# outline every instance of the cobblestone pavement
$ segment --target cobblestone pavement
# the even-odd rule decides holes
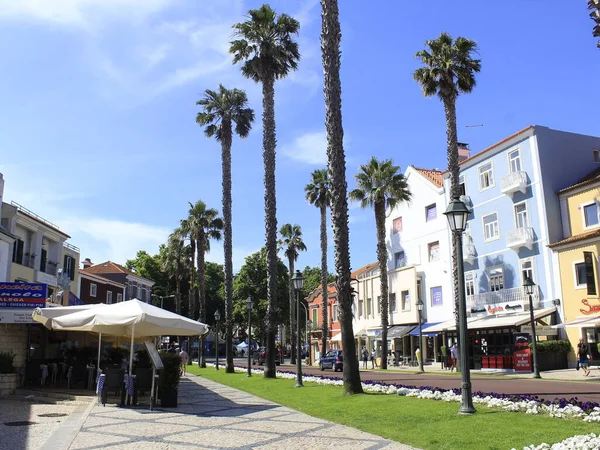
[[[355,429],[312,417],[243,392],[199,377],[192,376],[181,379],[178,408],[152,411],[145,409],[120,408],[115,406],[95,406],[69,449],[73,450],[116,449],[237,449],[353,449],[410,449],[410,447]]]

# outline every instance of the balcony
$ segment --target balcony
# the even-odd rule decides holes
[[[485,311],[489,314],[529,311],[528,297],[525,292],[523,286],[513,288],[497,290],[492,292],[486,292],[467,296],[467,309],[472,314]],[[540,291],[539,286],[535,285],[532,298],[534,309],[539,307]]]
[[[469,232],[465,232],[463,235],[463,260],[469,264],[473,264],[476,259],[476,251],[473,240]]]
[[[524,171],[516,171],[506,176],[501,179],[501,193],[512,196],[515,192],[520,191],[524,194],[526,193],[527,185],[527,173]]]
[[[461,195],[459,198],[459,200],[463,202],[470,213],[473,209],[473,204],[471,199],[470,196],[466,195]]]
[[[57,278],[56,276],[42,271],[36,270],[35,273],[35,281],[36,283],[40,283],[47,284],[51,286],[57,286]]]
[[[507,246],[513,250],[518,251],[521,247],[525,247],[531,250],[533,246],[534,240],[534,232],[532,227],[521,227],[507,233]]]

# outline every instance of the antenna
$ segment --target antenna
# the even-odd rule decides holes
[[[483,127],[483,124],[476,124],[474,125],[466,125],[465,127],[469,128],[472,127]]]

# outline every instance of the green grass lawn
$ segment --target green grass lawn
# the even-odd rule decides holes
[[[245,373],[226,374],[224,370],[216,371],[213,367],[202,369],[194,366],[187,368],[189,372],[314,416],[352,427],[419,448],[430,449],[520,449],[527,445],[545,442],[551,444],[578,434],[600,433],[600,424],[589,424],[579,420],[556,419],[545,416],[536,416],[479,407],[475,416],[457,416],[459,402],[446,403],[441,401],[410,398],[384,394],[371,394],[344,396],[341,387],[305,383],[304,388],[295,388],[295,381],[283,379],[266,379],[259,374],[247,379]]]

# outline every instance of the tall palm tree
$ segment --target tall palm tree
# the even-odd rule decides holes
[[[327,242],[327,209],[330,204],[330,183],[326,169],[314,170],[311,175],[311,181],[305,188],[306,198],[309,203],[319,208],[320,212],[320,233],[321,255],[321,274],[322,296],[322,316],[323,320],[322,329],[322,352],[324,355],[327,351],[328,325],[328,291]]]
[[[210,251],[210,239],[220,240],[222,231],[224,226],[222,219],[218,217],[217,209],[207,208],[205,203],[199,200],[194,204],[190,204],[189,216],[188,219],[189,225],[196,242],[196,259],[198,286],[199,312],[200,321],[206,323],[206,274],[205,254]],[[201,367],[206,367],[204,341],[202,337],[201,344],[200,360],[199,363]]]
[[[331,210],[333,230],[335,264],[337,276],[336,288],[340,310],[339,319],[341,323],[343,348],[347,357],[344,364],[344,392],[348,395],[363,392],[359,372],[358,359],[353,357],[356,353],[352,321],[352,305],[350,271],[348,211],[345,155],[343,147],[343,130],[341,106],[341,87],[340,74],[341,52],[340,47],[341,35],[338,0],[321,0],[322,31],[321,36],[322,59],[324,72],[324,90],[326,113],[326,121],[328,172],[331,185]]]
[[[416,57],[425,65],[414,72],[414,79],[421,85],[423,92],[426,97],[437,95],[443,103],[445,114],[446,126],[448,171],[450,175],[451,187],[451,198],[459,197],[459,169],[456,116],[456,100],[459,94],[471,92],[476,84],[475,74],[481,71],[481,60],[472,57],[477,51],[477,43],[464,37],[458,37],[455,41],[448,33],[441,33],[437,39],[425,41],[429,50],[422,50],[416,53]],[[453,279],[455,310],[455,318],[457,333],[459,329],[458,310],[458,267],[456,257],[457,237],[453,235],[452,243]]]
[[[294,319],[295,288],[292,280],[295,272],[295,262],[299,255],[298,251],[306,251],[307,249],[302,237],[301,226],[294,224],[294,225],[287,223],[282,226],[280,230],[281,238],[278,245],[288,259],[289,275],[289,293],[290,315],[290,338],[296,329]],[[295,347],[292,343],[291,350],[291,364],[295,364]]]
[[[188,314],[189,318],[193,319],[197,318],[194,315],[197,305],[198,300],[197,295],[197,291],[195,283],[195,255],[196,251],[195,232],[192,228],[192,223],[187,219],[181,219],[179,229],[182,239],[190,239],[190,263],[188,266],[190,270],[188,300]]]
[[[181,314],[181,286],[184,278],[189,268],[189,247],[184,245],[182,230],[178,228],[174,232],[169,235],[168,242],[164,248],[164,252],[161,252],[161,270],[165,272],[175,279],[176,292],[175,295],[175,306],[177,314]]]
[[[233,309],[232,304],[233,282],[232,249],[232,196],[231,167],[231,152],[233,133],[233,124],[235,124],[235,132],[239,137],[244,138],[248,136],[254,119],[254,111],[248,107],[247,95],[244,91],[236,89],[229,90],[219,84],[219,91],[206,90],[203,98],[195,103],[204,109],[196,115],[196,122],[200,125],[205,127],[204,131],[207,138],[215,137],[221,144],[222,174],[222,201],[224,230],[224,282],[225,304],[226,340],[226,373],[234,373],[232,346],[233,348]]]
[[[588,10],[590,10],[590,17],[595,23],[594,28],[593,26],[592,33],[593,37],[600,38],[600,0],[588,0]],[[600,50],[600,39],[597,43],[597,46]]]
[[[387,267],[388,261],[388,254],[385,240],[386,236],[385,222],[387,209],[392,210],[398,203],[410,200],[411,194],[405,176],[400,172],[400,167],[394,165],[391,159],[380,161],[373,156],[368,164],[360,166],[360,172],[355,175],[358,187],[350,192],[350,199],[359,202],[362,208],[370,207],[374,208],[376,226],[377,246],[377,255],[380,274],[381,314],[381,332],[382,348],[381,369],[387,369],[388,342],[387,338],[389,325],[388,310],[389,303]]]
[[[277,232],[275,166],[276,143],[274,105],[274,82],[288,75],[291,70],[296,70],[300,57],[297,42],[293,41],[299,30],[299,22],[286,14],[278,15],[266,4],[257,9],[248,11],[248,20],[233,26],[234,32],[237,39],[231,42],[230,51],[234,56],[233,63],[243,62],[240,70],[244,76],[262,84],[263,102],[263,152],[265,197],[265,216],[267,263],[267,290],[268,308],[267,317],[268,325],[266,358],[264,376],[268,378],[276,377],[275,356],[276,303],[277,265]]]

